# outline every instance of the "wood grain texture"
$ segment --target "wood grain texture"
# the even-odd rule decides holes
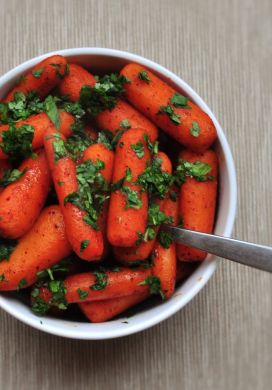
[[[234,237],[272,245],[272,132],[271,128],[272,118],[272,0],[233,0],[227,1],[203,0],[153,0],[102,0],[98,1],[78,0],[0,0],[0,47],[1,51],[0,74],[27,59],[48,51],[71,47],[96,46],[123,49],[140,54],[152,59],[174,71],[196,89],[212,109],[224,128],[232,148],[237,168],[239,195],[237,220]],[[2,311],[0,313],[0,387],[6,390],[92,389],[112,389],[259,390],[271,388],[272,374],[272,275],[220,261],[216,275],[196,298],[180,312],[165,322],[145,332],[121,339],[102,342],[83,342],[63,339],[44,334],[25,326]]]

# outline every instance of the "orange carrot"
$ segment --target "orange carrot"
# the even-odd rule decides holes
[[[96,117],[96,122],[98,126],[101,130],[107,130],[114,134],[119,130],[126,130],[130,128],[142,128],[146,130],[146,133],[152,143],[154,143],[158,137],[158,130],[156,126],[143,115],[126,102],[124,100],[118,99],[116,104],[114,108],[110,110],[106,110],[100,113]]]
[[[175,288],[176,274],[176,244],[173,242],[166,243],[168,242],[162,241],[163,236],[163,232],[160,232],[155,244],[153,254],[153,261],[152,274],[160,279],[161,287],[164,294],[167,299],[171,297],[173,293]],[[169,193],[167,198],[164,203],[164,211],[167,216],[172,217],[173,222],[170,224],[177,225],[178,221],[178,215],[179,205],[177,197],[176,198],[177,193],[177,189],[174,187]],[[174,192],[176,195],[173,197]]]
[[[154,247],[157,233],[160,227],[156,226],[152,229],[154,229],[155,235],[153,239],[144,241],[135,246],[127,248],[123,247],[114,247],[114,253],[117,260],[122,262],[122,263],[126,264],[130,262],[147,259],[151,252]],[[170,160],[166,154],[162,152],[158,152],[153,158],[159,158],[161,161],[161,171],[166,172],[170,174],[172,173],[172,165]],[[160,206],[160,211],[164,212],[164,207],[165,199],[156,199],[154,202]]]
[[[124,133],[118,142],[113,171],[113,183],[116,185],[122,181],[120,188],[112,192],[110,200],[108,219],[107,237],[110,243],[115,246],[123,246],[127,247],[135,245],[138,238],[138,232],[144,234],[147,220],[148,204],[148,199],[146,191],[142,191],[139,185],[132,184],[145,169],[147,163],[150,159],[150,154],[144,139],[145,129],[130,129]]]
[[[152,274],[150,269],[134,270],[127,268],[123,268],[116,272],[112,271],[108,271],[101,273],[96,272],[94,273],[89,272],[68,276],[64,281],[64,286],[67,290],[65,298],[68,303],[74,303],[106,300],[130,295],[141,292],[145,293],[149,291],[149,286],[139,284]],[[101,285],[101,279],[103,280]]]
[[[38,219],[31,229],[20,241],[10,256],[9,261],[0,261],[0,272],[1,278],[0,287],[0,291],[15,290],[19,287],[26,287],[34,283],[37,279],[37,272],[48,268],[57,263],[63,258],[70,254],[71,248],[65,235],[65,230],[63,217],[59,206],[49,206],[43,210]]]
[[[130,103],[173,138],[190,149],[197,152],[201,152],[207,149],[216,140],[216,130],[212,121],[206,113],[200,109],[197,105],[178,94],[176,90],[153,74],[152,72],[137,64],[132,63],[127,65],[122,69],[121,74],[129,79],[130,83],[125,84],[126,96]],[[140,79],[143,74],[147,75],[146,80]]]
[[[34,134],[32,142],[32,146],[33,150],[37,150],[43,146],[43,138],[46,131],[49,128],[53,125],[47,114],[41,113],[36,115],[32,116],[25,120],[19,121],[16,123],[16,127],[19,127],[23,125],[31,125],[34,129]],[[72,133],[71,126],[74,122],[74,117],[70,114],[61,110],[59,113],[60,117],[60,126],[59,131],[67,137],[69,137]],[[7,131],[9,129],[9,125],[2,125],[0,128],[0,143],[2,139],[1,135],[3,131]],[[8,157],[0,147],[0,160],[8,158]]]
[[[76,163],[68,156],[61,157],[56,161],[54,147],[56,142],[58,143],[60,135],[54,128],[50,128],[46,133],[44,140],[45,149],[56,191],[58,198],[64,217],[67,237],[73,249],[80,258],[90,261],[93,260],[99,260],[103,252],[103,239],[101,231],[96,230],[84,221],[84,217],[88,214],[87,213],[74,204],[69,202],[65,202],[66,197],[78,191],[78,183],[76,171]]]
[[[80,96],[80,92],[81,88],[85,85],[94,86],[96,80],[93,75],[81,66],[76,64],[69,64],[69,74],[64,77],[59,84],[58,89],[60,94],[68,96],[71,101],[75,101],[79,100]]]
[[[147,299],[151,295],[147,290],[143,292],[135,293],[135,294],[118,298],[100,301],[88,302],[79,303],[79,307],[84,314],[89,320],[90,322],[97,323],[104,322],[109,320],[128,309]]]
[[[19,82],[8,94],[4,100],[6,102],[12,101],[13,97],[16,92],[21,92],[25,94],[29,92],[33,91],[37,92],[41,99],[42,98],[46,97],[51,90],[57,86],[61,79],[66,74],[67,70],[67,61],[63,56],[55,55],[45,59],[39,63],[28,73],[24,76],[22,76]]]
[[[211,172],[208,174],[215,179],[202,182],[197,181],[196,178],[188,177],[185,183],[181,185],[179,206],[181,215],[183,219],[183,225],[185,228],[207,233],[211,233],[213,229],[216,205],[218,163],[216,153],[212,150],[208,150],[202,154],[197,154],[187,151],[183,151],[180,155],[181,158],[191,163],[199,161],[211,165]],[[202,261],[205,259],[206,253],[200,250],[180,244],[177,247],[177,256],[180,261]]]
[[[114,159],[114,152],[110,151],[104,144],[93,144],[86,149],[83,154],[83,161],[90,160],[94,163],[101,161],[104,163],[104,168],[99,171],[109,186],[110,185],[112,178]],[[103,205],[98,221],[99,228],[102,233],[104,242],[104,252],[102,256],[104,258],[109,250],[106,232],[107,228],[107,219],[109,202],[110,201],[106,200]]]
[[[48,191],[49,191],[50,179],[49,169],[44,152],[40,152],[35,159],[29,158],[23,162],[19,169],[21,171],[26,170],[26,172],[15,182],[7,186],[0,194],[0,232],[1,236],[12,238],[17,238],[27,233],[39,215],[47,197]]]

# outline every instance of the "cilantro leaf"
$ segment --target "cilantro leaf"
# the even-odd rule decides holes
[[[192,125],[190,131],[191,135],[194,137],[198,137],[201,131],[198,122],[194,121],[193,120]]]
[[[140,71],[138,74],[139,79],[144,81],[148,84],[149,84],[151,80],[150,79],[148,74],[147,71],[143,70],[144,71]]]
[[[180,115],[175,113],[174,108],[169,104],[166,106],[161,106],[159,111],[158,111],[157,115],[161,115],[161,114],[165,113],[169,118],[175,125],[179,125],[181,122],[181,117]]]
[[[15,240],[5,239],[0,238],[0,262],[3,260],[9,260],[11,254],[15,248],[17,243]]]
[[[96,282],[91,287],[90,285],[90,289],[98,291],[98,290],[102,290],[105,289],[108,284],[108,277],[104,270],[101,268],[102,269],[93,272],[93,273],[96,277]]]
[[[173,222],[173,221],[172,217],[167,216],[166,214],[161,211],[160,210],[160,206],[154,203],[152,205],[151,203],[148,209],[148,226],[158,226],[163,223],[166,223]]]
[[[131,147],[131,149],[135,152],[136,156],[140,159],[144,156],[144,144],[141,142],[137,142],[136,144],[132,144]]]
[[[25,168],[21,171],[17,169],[9,170],[5,170],[3,177],[0,180],[0,187],[5,187],[12,183],[16,182],[17,181],[24,175],[27,170],[27,168]]]
[[[81,243],[80,248],[80,252],[82,252],[89,246],[90,242],[90,240],[83,240]]]
[[[179,186],[186,182],[186,177],[192,177],[196,179],[197,181],[201,182],[209,180],[213,180],[213,177],[206,175],[211,171],[211,167],[209,164],[198,161],[191,163],[185,160],[179,158],[179,162],[174,173],[174,175],[175,183]]]
[[[121,188],[121,192],[126,195],[126,205],[125,207],[126,209],[130,208],[139,209],[142,207],[142,200],[138,197],[139,193],[140,192],[136,190],[132,190],[130,187],[126,186],[124,186]]]
[[[40,78],[43,72],[44,72],[44,68],[41,68],[41,69],[34,71],[32,71],[32,75],[36,78]]]
[[[17,290],[19,290],[25,287],[26,287],[27,283],[27,280],[24,278],[20,280],[17,287]]]
[[[176,93],[172,96],[171,101],[171,102],[175,107],[180,108],[189,108],[188,104],[187,106],[188,99],[189,101],[188,97],[186,97],[178,93]]]
[[[160,230],[158,234],[158,240],[162,247],[169,249],[171,245],[173,241],[172,233],[164,231]]]
[[[165,299],[165,295],[162,290],[161,286],[161,282],[159,278],[156,276],[148,276],[145,280],[139,283],[139,285],[143,285],[141,286],[147,285],[149,286],[151,295],[155,295],[159,294],[163,300]]]
[[[120,122],[120,127],[121,127],[126,130],[130,129],[131,127],[130,123],[129,123],[128,119],[125,119]]]
[[[50,94],[45,100],[44,103],[45,107],[45,111],[49,118],[52,122],[57,130],[58,128],[59,130],[61,122],[59,114],[56,103],[54,99]]]
[[[83,300],[87,298],[88,296],[88,292],[80,289],[79,287],[77,290],[77,294],[78,293],[80,299]]]

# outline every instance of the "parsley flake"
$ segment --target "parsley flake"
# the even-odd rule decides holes
[[[34,77],[39,79],[44,71],[44,68],[41,68],[41,69],[34,71],[32,71],[32,74]]]
[[[188,97],[186,97],[178,93],[176,93],[172,96],[171,101],[171,102],[175,107],[180,108],[189,108],[188,104],[187,106],[188,99],[189,101]]]
[[[81,240],[80,248],[80,252],[82,252],[89,246],[90,242],[90,240],[83,240],[82,242]]]
[[[199,137],[200,131],[201,133],[200,127],[198,123],[199,122],[193,121],[192,124],[190,131],[191,135],[194,137]]]
[[[140,159],[144,156],[144,144],[141,142],[137,142],[136,144],[132,144],[131,147],[131,148],[135,153],[139,160]]]
[[[19,281],[17,289],[19,290],[25,287],[26,287],[27,283],[26,279],[24,278]]]
[[[105,289],[108,284],[108,277],[104,270],[103,269],[99,269],[101,270],[95,271],[93,273],[96,277],[95,285],[94,283],[91,287],[89,288],[96,291]]]
[[[138,78],[143,81],[145,81],[148,85],[151,81],[147,72],[148,71],[142,70],[144,71],[140,71],[138,74]]]
[[[161,284],[160,279],[156,276],[148,276],[145,280],[139,283],[139,285],[145,286],[143,285],[148,285],[150,289],[150,293],[151,295],[155,295],[159,294],[163,300],[165,299],[165,295],[162,290],[161,288]]]
[[[45,107],[45,111],[49,118],[52,122],[57,130],[58,129],[60,128],[61,122],[59,114],[56,103],[54,99],[50,94],[45,100],[44,103]]]
[[[3,177],[0,180],[0,187],[5,187],[12,183],[16,182],[17,181],[24,175],[27,170],[27,168],[25,168],[21,171],[17,169],[9,170],[5,170]]]
[[[126,196],[126,203],[125,208],[128,209],[130,208],[139,209],[142,207],[142,200],[138,197],[139,193],[140,192],[136,190],[132,190],[130,187],[126,186],[124,186],[121,188],[121,192]]]
[[[88,292],[80,289],[79,287],[77,290],[77,294],[78,293],[80,299],[83,300],[87,298],[88,296]]]
[[[130,129],[131,127],[130,123],[129,123],[128,119],[125,119],[120,122],[120,127],[121,127],[126,130]]]
[[[158,236],[158,240],[162,247],[166,248],[166,249],[170,248],[171,244],[172,244],[173,240],[172,234],[169,232],[164,231],[160,230]]]
[[[167,114],[167,115],[172,122],[176,125],[179,125],[181,122],[181,117],[180,115],[175,113],[174,108],[169,104],[166,106],[161,106],[159,111],[158,111],[157,115],[160,115],[164,113]]]

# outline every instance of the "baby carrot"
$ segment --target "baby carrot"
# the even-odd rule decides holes
[[[41,98],[45,98],[51,90],[57,86],[57,85],[67,72],[67,61],[63,56],[55,55],[45,59],[36,65],[30,72],[23,76],[21,78],[17,85],[10,91],[4,100],[6,102],[12,101],[13,97],[16,92],[21,92],[25,94],[34,90]]]
[[[133,183],[137,180],[138,176],[145,170],[146,165],[150,159],[150,153],[148,149],[144,137],[145,129],[130,129],[123,134],[118,142],[113,171],[113,186],[116,190],[112,192],[110,200],[108,219],[107,236],[110,243],[115,246],[120,246],[129,247],[135,245],[140,233],[144,234],[147,220],[148,204],[147,192],[142,190],[140,186]]]
[[[78,206],[78,202],[67,201],[68,197],[73,197],[79,190],[79,185],[77,177],[77,170],[75,162],[70,157],[65,154],[65,147],[61,140],[61,136],[54,128],[50,128],[46,133],[44,140],[45,149],[54,184],[58,198],[64,217],[67,237],[73,249],[80,258],[88,261],[100,259],[103,252],[103,239],[101,231],[97,230],[87,222],[87,212]],[[63,153],[58,155],[59,148]]]
[[[74,303],[106,300],[130,295],[141,292],[146,294],[149,290],[149,286],[140,284],[151,274],[150,269],[134,270],[127,268],[122,268],[116,272],[112,271],[100,272],[101,271],[83,273],[69,276],[64,280],[64,286],[67,292],[66,293],[65,298],[68,303]]]
[[[126,247],[114,247],[114,253],[117,260],[122,262],[122,263],[126,264],[130,262],[147,259],[151,252],[154,247],[157,233],[159,229],[159,226],[152,227],[154,231],[154,237],[151,239],[147,239],[135,246],[126,248]],[[171,162],[169,158],[166,154],[162,152],[158,152],[153,158],[160,159],[161,161],[161,168],[160,166],[161,173],[165,172],[171,175],[172,171],[172,166]],[[165,199],[157,199],[153,201],[160,207],[160,211],[164,213],[164,207]]]
[[[130,104],[119,98],[114,108],[110,110],[103,111],[96,116],[96,122],[98,126],[101,130],[107,130],[114,134],[119,130],[126,130],[130,128],[141,128],[145,129],[147,135],[152,143],[154,143],[158,137],[158,130],[156,126],[148,119],[138,111],[133,108]]]
[[[214,124],[207,114],[203,111],[195,104],[180,94],[173,88],[141,65],[130,63],[122,69],[121,74],[129,79],[130,83],[125,84],[126,96],[130,103],[137,109],[145,115],[168,134],[180,143],[192,150],[198,152],[202,152],[208,148],[216,140],[216,130]]]
[[[39,215],[47,197],[50,183],[50,174],[46,158],[44,152],[40,152],[35,159],[30,158],[24,161],[19,168],[21,172],[25,171],[18,180],[8,185],[0,194],[0,232],[1,236],[12,238],[17,238],[23,236],[31,227]]]
[[[97,323],[104,322],[109,320],[128,309],[147,299],[151,295],[147,290],[143,292],[139,292],[132,295],[125,296],[107,300],[100,301],[88,302],[79,303],[79,307],[84,314],[89,320],[90,322]]]
[[[216,153],[212,150],[208,150],[202,154],[198,154],[184,150],[180,155],[182,159],[190,163],[201,162],[210,165],[211,171],[208,173],[212,180],[198,181],[193,177],[187,177],[186,182],[180,186],[180,198],[179,203],[180,213],[183,219],[183,225],[185,228],[207,233],[211,233],[213,229],[216,205],[217,186],[218,164]],[[180,244],[177,247],[177,256],[180,261],[202,261],[205,259],[206,253],[200,250]]]
[[[5,260],[0,262],[0,272],[1,278],[0,287],[0,291],[15,290],[18,288],[28,287],[37,280],[37,272],[48,268],[57,263],[63,258],[69,255],[71,251],[71,247],[67,240],[65,233],[65,229],[63,217],[59,206],[49,206],[43,210],[36,222],[28,233],[22,237],[7,261]]]
[[[85,85],[94,86],[96,80],[93,75],[81,66],[76,64],[69,64],[69,73],[63,78],[59,84],[58,89],[60,94],[68,96],[70,101],[75,101],[79,100],[80,96],[80,92],[81,88]]]

